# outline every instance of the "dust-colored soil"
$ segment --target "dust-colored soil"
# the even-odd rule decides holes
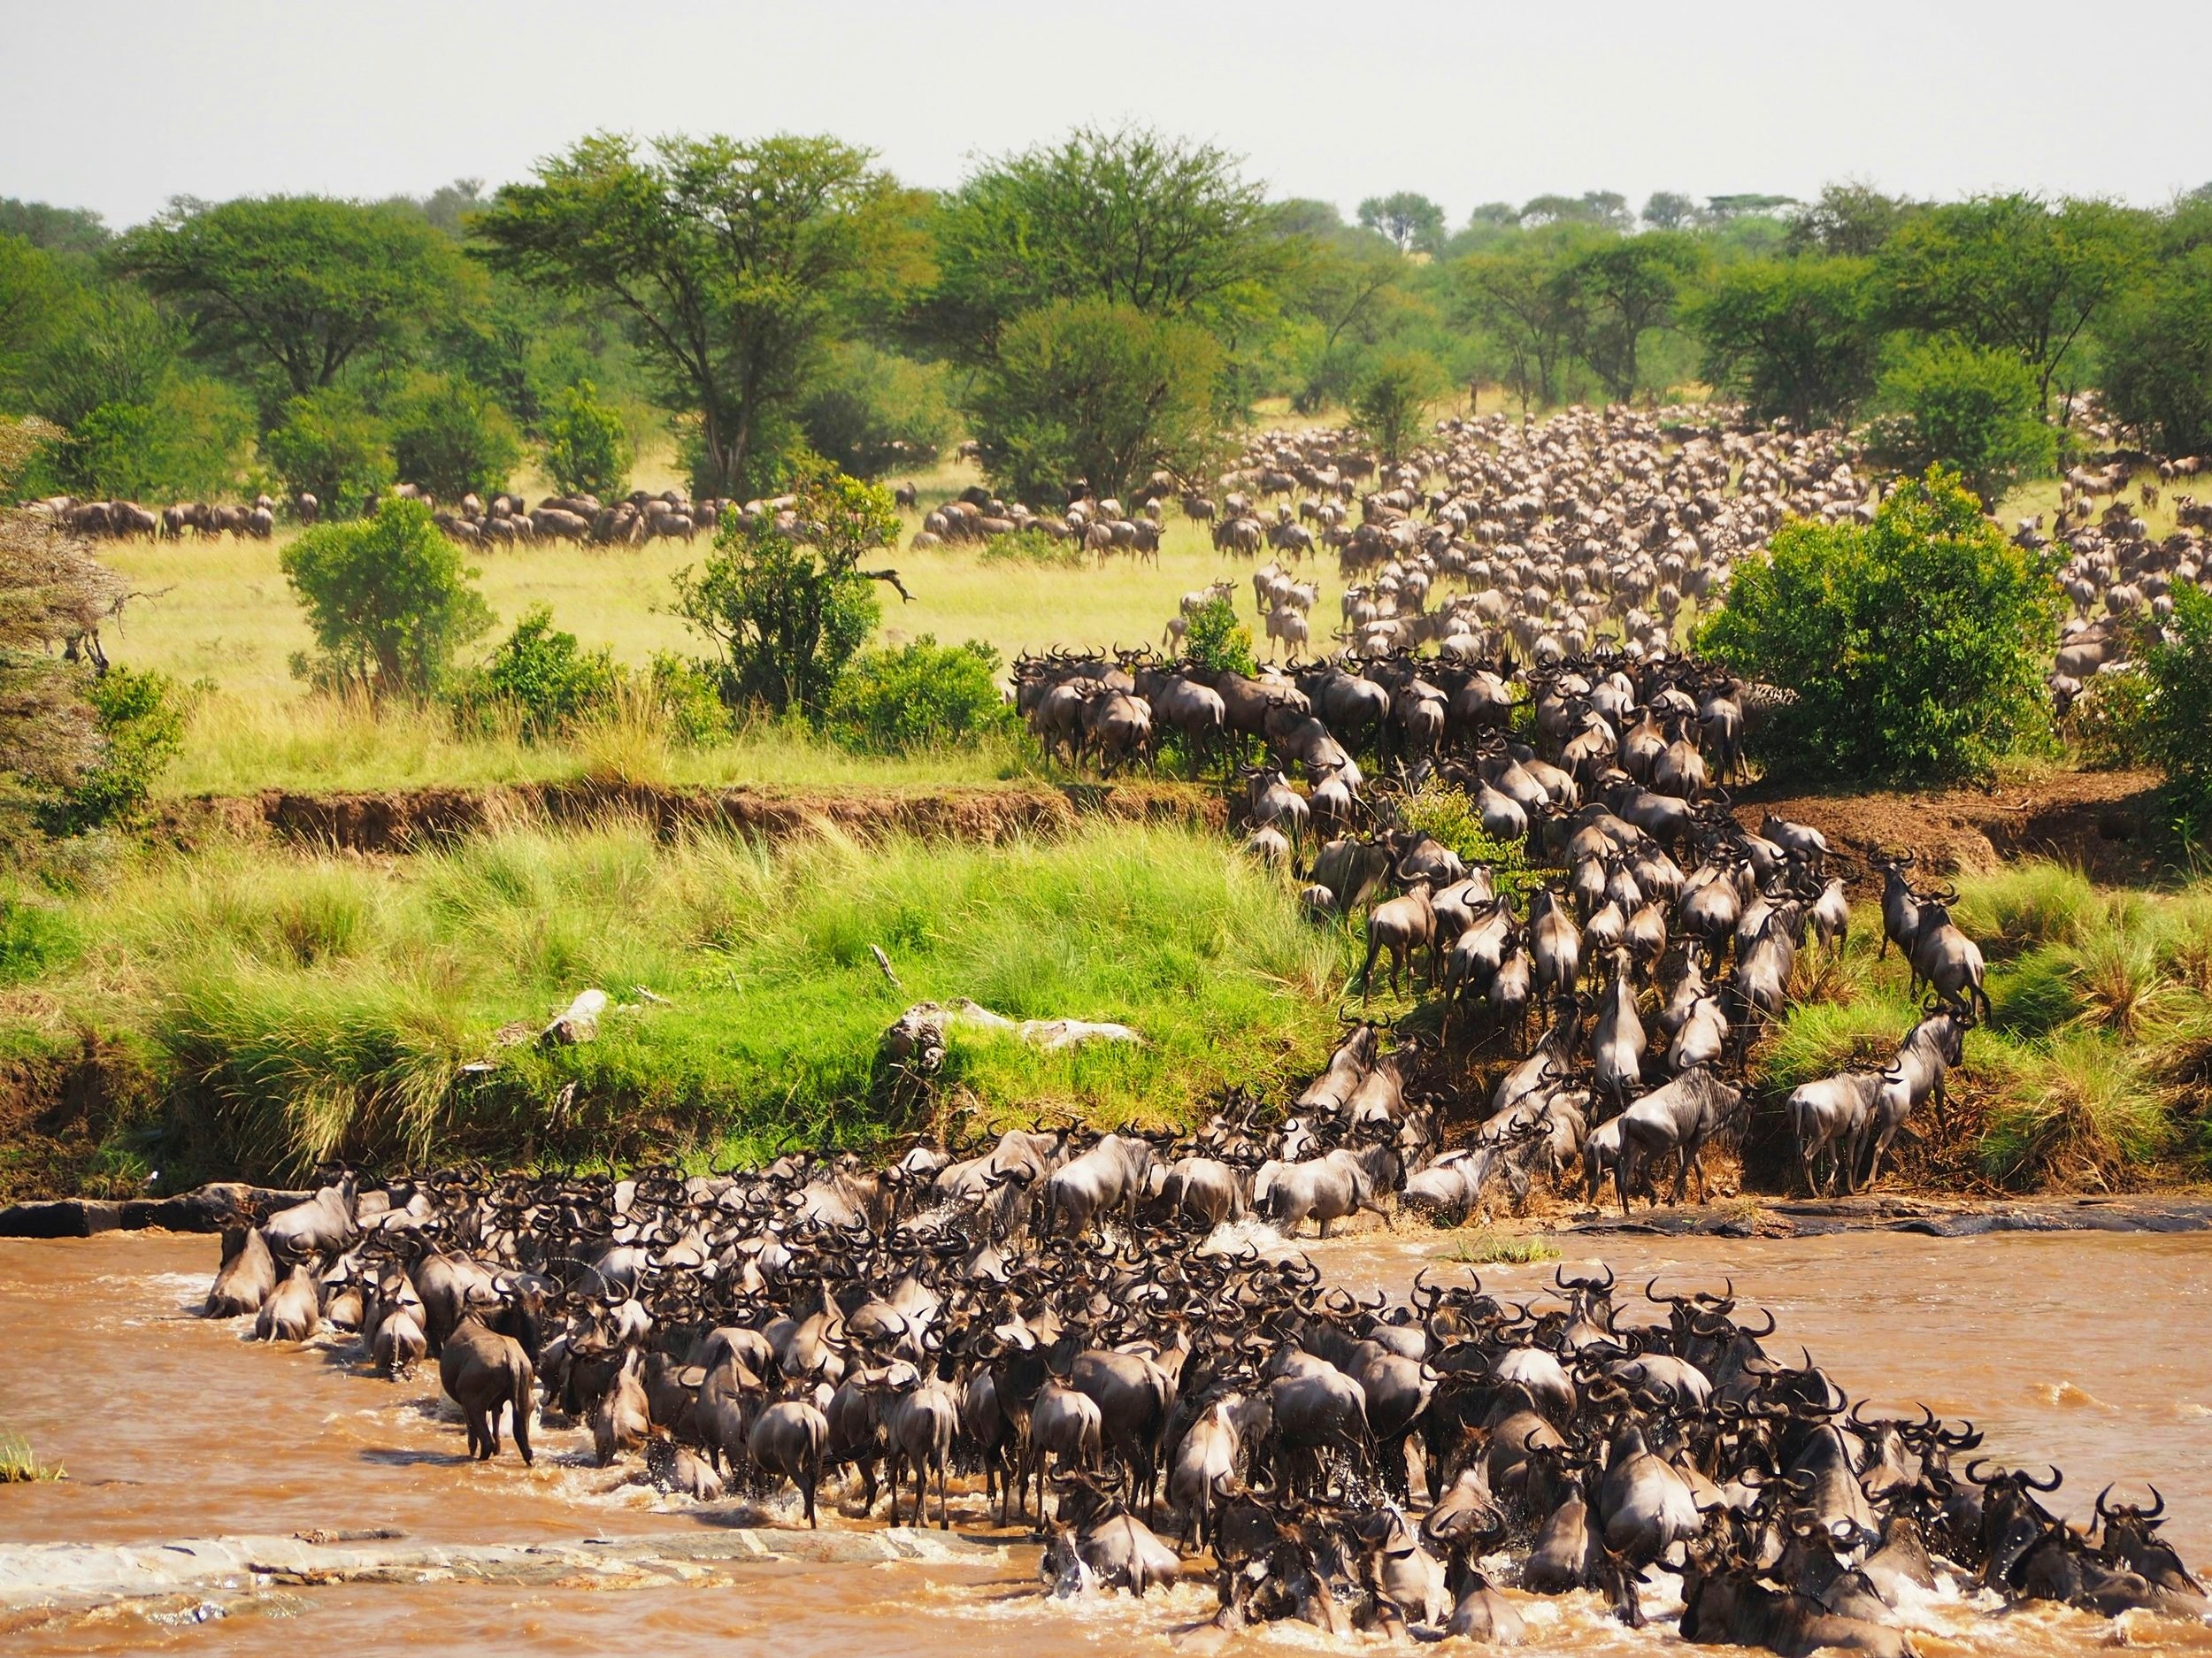
[[[2170,873],[2157,814],[2156,774],[2139,771],[2061,771],[1985,789],[1965,787],[1910,792],[1803,794],[1761,784],[1737,792],[1738,817],[1755,831],[1765,812],[1818,828],[1836,851],[1846,853],[1855,897],[1877,895],[1880,883],[1864,864],[1867,850],[1912,851],[1920,874],[1982,874],[2025,857],[2049,857],[2077,866],[2101,884],[2140,885]]]
[[[831,792],[787,791],[741,787],[722,789],[572,782],[478,788],[442,787],[388,791],[297,793],[271,789],[254,795],[199,798],[173,804],[160,825],[166,836],[187,844],[211,832],[270,835],[296,842],[363,853],[404,853],[518,821],[583,824],[615,816],[651,822],[663,835],[687,827],[718,827],[771,840],[826,828],[864,839],[902,833],[990,843],[1064,833],[1086,817],[1222,828],[1226,818],[1219,793],[1197,786],[1144,783]]]

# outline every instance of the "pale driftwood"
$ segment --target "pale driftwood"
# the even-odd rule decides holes
[[[608,997],[604,992],[596,988],[588,988],[578,994],[568,1007],[548,1025],[541,1034],[541,1040],[551,1044],[573,1044],[591,1041],[597,1035],[600,1018],[608,1006]]]

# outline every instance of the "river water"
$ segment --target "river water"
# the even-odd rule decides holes
[[[391,1528],[416,1543],[565,1542],[689,1533],[732,1516],[623,1483],[624,1470],[593,1468],[582,1432],[544,1432],[534,1470],[512,1456],[472,1466],[432,1367],[392,1386],[352,1365],[349,1340],[281,1348],[244,1340],[250,1321],[213,1325],[192,1315],[217,1263],[212,1238],[119,1233],[72,1243],[0,1240],[0,1426],[69,1471],[67,1482],[0,1487],[0,1543],[145,1544],[210,1535]],[[1603,1259],[1628,1286],[1715,1287],[1730,1273],[1743,1304],[1771,1307],[1780,1324],[1769,1348],[1793,1357],[1799,1341],[1854,1394],[1976,1421],[2000,1461],[2062,1464],[2069,1480],[2052,1504],[2080,1517],[2108,1479],[2136,1497],[2154,1479],[2170,1500],[2169,1535],[2193,1563],[2212,1562],[2212,1235],[2002,1234],[1963,1240],[1865,1233],[1794,1240],[1569,1240],[1568,1270]],[[1114,1594],[1075,1602],[1041,1596],[1027,1550],[1005,1565],[745,1563],[659,1578],[533,1587],[465,1583],[225,1591],[199,1604],[152,1601],[59,1616],[0,1612],[0,1650],[25,1655],[147,1651],[297,1656],[303,1641],[330,1650],[696,1654],[974,1654],[980,1649],[1154,1653],[1213,1609],[1211,1585],[1194,1579],[1138,1604]],[[1917,1612],[1924,1653],[2071,1654],[2111,1646],[2212,1654],[2212,1631],[2134,1616],[2122,1624],[2051,1608],[1992,1618],[1947,1599]],[[1360,1291],[1469,1270],[1440,1261],[1449,1235],[1409,1230],[1312,1247],[1329,1278]],[[1638,1635],[1611,1623],[1591,1597],[1523,1598],[1536,1651],[1587,1654],[1686,1650],[1663,1623]],[[1231,1652],[1310,1651],[1337,1645],[1304,1628],[1276,1626],[1239,1637]],[[1484,1284],[1517,1296],[1549,1283],[1552,1263],[1481,1268]],[[979,1496],[967,1499],[968,1531],[980,1531]]]

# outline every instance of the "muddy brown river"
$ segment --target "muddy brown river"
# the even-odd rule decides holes
[[[82,1242],[0,1242],[0,1426],[69,1471],[65,1483],[0,1486],[0,1544],[152,1545],[227,1534],[388,1530],[421,1544],[565,1544],[699,1537],[702,1527],[789,1522],[782,1505],[697,1508],[592,1466],[584,1432],[545,1432],[537,1464],[471,1465],[433,1367],[391,1386],[353,1366],[349,1338],[283,1348],[244,1340],[251,1321],[213,1325],[192,1315],[217,1264],[210,1237],[117,1233]],[[2069,1479],[2052,1504],[2080,1518],[2104,1482],[2156,1482],[2170,1501],[2168,1534],[2193,1565],[2212,1562],[2212,1235],[2009,1234],[1957,1240],[1881,1233],[1793,1240],[1606,1239],[1600,1249],[1571,1241],[1567,1266],[1604,1259],[1627,1285],[1663,1272],[1671,1287],[1732,1275],[1743,1302],[1775,1309],[1778,1354],[1801,1343],[1855,1395],[1975,1419],[1999,1460],[2062,1465]],[[1064,1600],[1040,1593],[1033,1548],[1018,1547],[973,1563],[761,1562],[576,1575],[543,1584],[369,1582],[292,1587],[245,1577],[209,1590],[59,1609],[0,1609],[0,1652],[35,1658],[51,1654],[381,1652],[730,1654],[918,1654],[1158,1652],[1214,1608],[1211,1585],[1197,1578],[1140,1602],[1116,1594]],[[1911,1613],[1924,1653],[2054,1655],[2114,1647],[2212,1654],[2212,1630],[2133,1616],[2121,1623],[2045,1608],[1996,1617],[1946,1594]],[[1593,1596],[1520,1597],[1535,1653],[1687,1652],[1663,1615],[1677,1608],[1665,1578],[1647,1602],[1662,1619],[1640,1633],[1613,1624]],[[1314,1247],[1325,1272],[1352,1289],[1403,1288],[1422,1264],[1445,1274],[1448,1234],[1407,1230]],[[1333,1642],[1304,1627],[1270,1626],[1237,1638],[1233,1654],[1379,1647],[1379,1637]],[[1485,1283],[1517,1294],[1549,1282],[1550,1265],[1482,1268]],[[980,1496],[955,1495],[955,1530],[982,1535]]]

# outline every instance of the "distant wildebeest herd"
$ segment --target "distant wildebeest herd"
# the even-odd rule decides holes
[[[476,1459],[498,1455],[503,1422],[526,1462],[540,1420],[588,1427],[595,1457],[702,1504],[790,1486],[810,1525],[833,1477],[852,1515],[948,1526],[956,1476],[971,1519],[1036,1524],[1045,1579],[1064,1593],[1114,1586],[1141,1596],[1209,1554],[1218,1608],[1194,1634],[1288,1618],[1331,1633],[1425,1631],[1510,1644],[1527,1634],[1526,1598],[1591,1589],[1632,1626],[1656,1592],[1686,1639],[1790,1653],[1914,1653],[1909,1621],[1945,1583],[2019,1603],[2202,1618],[2212,1608],[2158,1527],[2164,1506],[2098,1499],[2086,1529],[2042,1506],[2060,1481],[1972,1457],[1983,1438],[1971,1424],[1870,1412],[1816,1366],[1769,1353],[1775,1321],[1742,1318],[1733,1288],[1617,1297],[1612,1275],[1555,1276],[1550,1305],[1417,1276],[1407,1295],[1355,1299],[1284,1240],[1235,1229],[1245,1187],[1280,1224],[1381,1205],[1415,1119],[1368,1025],[1351,1036],[1288,1121],[1263,1132],[1233,1108],[1193,1136],[1013,1130],[959,1154],[926,1140],[874,1169],[849,1155],[789,1155],[755,1171],[588,1176],[449,1170],[378,1184],[341,1175],[304,1201],[231,1231],[206,1311],[288,1342],[334,1327],[388,1378],[434,1362]],[[1290,1205],[1270,1195],[1303,1171]]]

